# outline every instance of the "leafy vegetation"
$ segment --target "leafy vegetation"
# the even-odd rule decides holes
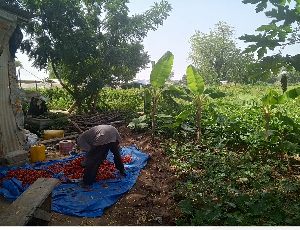
[[[266,11],[266,15],[274,19],[270,25],[263,25],[257,30],[264,33],[257,35],[245,35],[240,39],[256,43],[249,46],[246,54],[236,47],[233,37],[233,29],[224,23],[218,23],[215,30],[208,35],[198,32],[191,38],[192,50],[189,57],[193,64],[188,66],[186,75],[181,83],[167,87],[166,83],[172,74],[172,68],[174,56],[169,50],[153,66],[150,78],[151,86],[143,88],[112,89],[121,82],[126,83],[131,80],[137,71],[149,62],[149,58],[143,47],[142,42],[149,30],[155,30],[168,17],[171,7],[168,2],[162,1],[143,14],[129,17],[128,1],[53,0],[49,1],[18,0],[18,4],[30,10],[36,17],[28,24],[24,24],[24,28],[31,38],[24,41],[22,47],[35,60],[34,65],[42,68],[50,66],[52,73],[60,82],[64,89],[49,89],[39,90],[48,97],[47,106],[51,109],[67,109],[76,103],[78,107],[76,112],[101,112],[109,110],[124,111],[131,118],[128,127],[136,131],[149,129],[150,119],[152,124],[151,131],[153,139],[156,134],[165,139],[164,147],[179,179],[173,194],[178,198],[182,216],[178,221],[178,225],[300,225],[299,174],[299,160],[298,156],[300,148],[300,113],[299,104],[300,86],[290,86],[286,80],[299,75],[299,55],[282,57],[281,54],[264,57],[268,49],[273,50],[277,47],[299,43],[299,1],[285,0],[243,0],[244,3],[257,4],[257,12],[268,9],[268,2],[277,8],[270,11]],[[286,78],[281,77],[283,86],[257,81],[271,79],[275,82],[282,70],[288,71]],[[249,79],[250,73],[255,80],[256,85],[240,85],[235,83],[248,84],[254,80]],[[251,52],[258,52],[259,61],[254,62]],[[219,85],[220,81],[228,81],[233,84]],[[211,84],[210,88],[204,90],[204,82]],[[291,1],[295,4],[294,8],[290,8]],[[62,124],[67,117],[61,117]]]
[[[123,112],[128,112],[132,113],[139,112],[143,111],[143,99],[141,95],[141,90],[136,88],[128,89],[120,89],[118,90],[110,88],[103,88],[99,93],[99,98],[98,102],[96,106],[96,112],[100,112],[112,110],[117,110]],[[42,93],[46,96],[47,100],[47,107],[50,109],[68,110],[72,106],[73,102],[71,95],[63,88],[51,88],[49,89],[38,89],[38,91]],[[83,111],[88,111],[88,106],[86,103],[85,99],[82,103],[82,107]]]
[[[129,128],[138,132],[145,131],[148,127],[147,120],[148,120],[146,115],[142,115],[144,116],[141,116],[137,118],[132,119],[132,120],[128,125]]]
[[[172,8],[170,4],[166,1],[162,1],[157,3],[143,14],[138,14],[133,16],[129,16],[128,1],[124,0],[120,1],[108,1],[97,0],[93,1],[81,0],[53,0],[49,1],[21,0],[22,6],[36,16],[30,21],[22,25],[28,37],[22,43],[21,47],[23,51],[26,51],[30,58],[34,58],[34,65],[39,68],[51,69],[52,77],[57,78],[63,87],[72,97],[78,107],[78,111],[82,113],[82,103],[88,106],[88,110],[94,114],[99,98],[99,91],[106,86],[112,86],[116,85],[120,82],[127,82],[133,79],[136,73],[147,65],[149,61],[149,57],[142,44],[143,40],[149,31],[157,29],[169,15]]]
[[[146,89],[146,94],[150,94],[151,98],[152,106],[152,110],[150,114],[151,115],[152,123],[152,138],[154,138],[155,134],[156,119],[155,121],[156,112],[159,100],[162,98],[163,91],[166,89],[163,87],[171,72],[174,58],[174,55],[169,51],[167,51],[158,61],[158,62],[154,64],[151,72],[150,79],[151,86],[147,88]]]
[[[185,216],[177,221],[177,225],[215,225],[222,226],[227,225],[242,226],[251,225],[255,226],[272,225],[299,225],[300,222],[299,209],[300,208],[298,187],[300,182],[287,175],[289,174],[284,162],[272,159],[265,162],[254,160],[250,154],[246,152],[242,153],[237,153],[230,151],[224,151],[216,152],[209,149],[205,149],[201,150],[194,145],[186,144],[172,144],[170,143],[165,146],[173,163],[185,181],[177,183],[177,187],[174,194],[180,198],[179,207],[183,212]]]
[[[226,85],[213,87],[214,92],[223,93],[222,97],[211,99],[207,97],[202,112],[202,123],[201,127],[202,141],[199,145],[196,136],[196,121],[194,113],[181,113],[187,110],[196,111],[197,107],[183,96],[174,98],[177,102],[177,107],[160,100],[163,105],[158,107],[156,131],[158,135],[166,140],[164,146],[174,168],[174,173],[178,174],[179,180],[174,191],[174,195],[179,201],[179,207],[183,214],[176,224],[181,225],[299,225],[300,218],[299,213],[300,206],[299,197],[299,181],[296,177],[299,173],[294,166],[299,164],[297,156],[299,152],[300,141],[298,137],[300,135],[299,86],[288,86],[286,93],[282,94],[281,85],[270,84],[253,86],[249,85],[243,86]],[[134,89],[118,90],[106,88],[101,92],[106,100],[97,105],[103,109],[120,109],[133,115],[143,111],[143,89]],[[129,126],[136,131],[149,130],[148,114],[133,119]],[[57,89],[53,90],[45,90],[52,99],[51,103],[55,106],[55,100],[63,96],[64,89]],[[266,122],[264,109],[271,102],[268,131],[266,129]],[[105,102],[109,107],[103,106]],[[173,124],[178,122],[177,127]]]
[[[210,101],[203,111],[203,139],[206,144],[198,145],[192,140],[172,138],[164,147],[182,181],[178,183],[174,193],[180,201],[179,206],[185,215],[176,224],[181,225],[299,225],[299,181],[293,174],[291,162],[298,153],[300,143],[298,139],[299,131],[299,117],[294,115],[300,110],[295,105],[299,99],[286,101],[284,108],[281,104],[277,104],[272,107],[275,116],[270,119],[270,128],[268,132],[265,131],[263,110],[264,104],[262,99],[265,94],[266,87],[252,87],[246,86],[226,88],[225,86],[221,89],[226,93],[226,97]],[[274,92],[281,92],[280,85],[273,87]],[[258,97],[250,96],[258,94]],[[190,132],[186,136],[191,137]]]

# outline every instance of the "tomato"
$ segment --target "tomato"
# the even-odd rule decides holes
[[[84,168],[81,167],[81,163],[84,157],[82,156],[67,162],[59,162],[54,164],[50,166],[45,166],[40,168],[39,170],[35,169],[17,169],[8,171],[6,175],[0,180],[0,186],[2,186],[3,181],[14,177],[22,182],[22,186],[29,185],[33,183],[39,178],[53,178],[53,173],[56,175],[62,172],[62,178],[59,180],[62,182],[72,182],[73,179],[79,179],[83,178],[84,172]],[[99,168],[96,177],[96,181],[101,181],[109,179],[115,179],[116,177],[115,173],[116,169],[115,164],[106,160],[102,164]],[[122,160],[124,164],[132,162],[132,156],[123,156]],[[117,179],[121,179],[120,177]]]
[[[124,164],[132,162],[132,156],[124,156],[122,159],[122,160]]]
[[[53,178],[53,176],[51,172],[43,170],[27,169],[14,169],[16,170],[11,170],[7,172],[7,173],[0,181],[0,185],[2,186],[3,181],[8,179],[15,178],[22,182],[22,186],[29,185],[30,185],[35,182],[38,178]]]

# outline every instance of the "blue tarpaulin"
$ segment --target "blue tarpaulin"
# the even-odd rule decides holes
[[[116,173],[117,179],[110,179],[103,181],[98,181],[88,188],[83,188],[78,186],[77,183],[63,182],[53,190],[52,201],[52,210],[63,214],[84,217],[94,217],[101,216],[105,208],[112,205],[126,192],[131,189],[136,182],[140,172],[140,170],[146,166],[149,155],[143,152],[134,146],[127,146],[120,148],[120,150],[122,157],[127,156],[132,156],[132,162],[124,164],[126,171],[126,177],[121,177]],[[22,183],[15,178],[13,178],[4,181],[2,187],[0,187],[0,194],[4,196],[7,200],[12,201],[18,198],[20,195],[29,186],[22,187]],[[79,154],[79,155],[58,161],[49,161],[45,163],[38,162],[33,166],[26,164],[20,168],[38,169],[52,166],[53,164],[72,160],[83,155]],[[1,167],[0,170],[0,179],[5,176],[8,171],[11,170],[16,169],[16,167],[8,168]],[[113,162],[113,155],[110,151],[106,160]],[[55,177],[59,178],[61,175],[56,174]]]

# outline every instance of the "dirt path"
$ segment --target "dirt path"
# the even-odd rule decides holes
[[[49,225],[54,226],[79,226],[77,225],[89,226],[171,226],[175,225],[176,220],[180,214],[177,203],[169,192],[172,192],[176,182],[178,179],[171,170],[168,159],[164,154],[158,143],[152,145],[150,134],[146,133],[140,134],[134,133],[125,126],[119,126],[118,129],[123,139],[120,145],[122,147],[135,145],[144,152],[150,155],[146,167],[142,169],[137,181],[131,190],[126,193],[112,206],[104,210],[102,217],[88,218],[76,217],[61,214],[53,211]],[[10,203],[0,196],[0,215],[5,209]],[[49,154],[46,160],[53,159],[54,156]]]

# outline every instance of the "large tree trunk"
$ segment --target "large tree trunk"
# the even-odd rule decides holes
[[[96,109],[98,102],[99,97],[100,89],[98,90],[97,91],[94,96],[94,99],[92,108],[92,112],[93,114],[96,113]]]
[[[82,111],[82,98],[81,100],[80,95],[78,91],[77,89],[76,91],[76,86],[74,86],[75,90],[73,91],[67,86],[69,85],[64,84],[58,73],[54,64],[52,63],[51,63],[53,71],[56,77],[64,89],[75,99],[77,107],[78,107],[78,112],[81,113]]]
[[[77,106],[77,102],[75,101],[70,107],[67,111],[69,113],[73,112],[74,108]]]

